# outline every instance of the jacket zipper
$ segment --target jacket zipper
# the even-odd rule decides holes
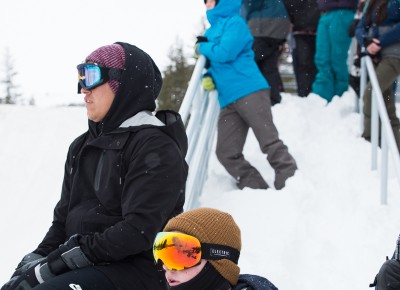
[[[102,169],[104,164],[104,157],[106,150],[103,150],[103,151],[100,157],[97,167],[95,177],[95,181],[94,188],[96,192],[99,190],[101,178]]]

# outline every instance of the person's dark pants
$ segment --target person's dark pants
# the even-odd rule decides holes
[[[286,179],[294,175],[297,168],[296,162],[289,152],[287,147],[279,138],[278,132],[273,122],[270,104],[269,94],[269,90],[261,90],[240,99],[229,105],[221,110],[218,123],[218,132],[216,154],[219,160],[231,176],[235,178],[237,185],[241,190],[245,187],[260,189],[265,189],[269,187],[257,169],[250,164],[244,157],[243,150],[249,129],[252,129],[258,141],[261,151],[267,155],[267,159],[271,166],[275,171],[275,188],[280,189],[284,187]]]
[[[300,97],[306,97],[311,91],[312,87],[312,83],[314,82],[317,71],[314,61],[315,51],[315,47],[316,35],[303,35],[299,34],[294,36],[295,40],[295,49],[293,50],[294,68],[297,86],[297,92]]]
[[[33,290],[118,290],[112,283],[107,276],[100,271],[92,267],[87,267],[81,269],[70,271],[55,277],[33,288]]]
[[[394,58],[382,58],[375,70],[378,82],[380,86],[387,111],[396,142],[400,151],[400,122],[396,114],[395,98],[393,88],[393,83],[397,78],[400,74],[400,59]],[[370,140],[371,136],[371,102],[372,88],[369,82],[364,93],[363,101],[364,103],[363,107],[364,119],[364,130],[362,135],[365,139]]]
[[[280,92],[284,91],[282,80],[279,72],[278,65],[279,58],[281,54],[281,47],[284,42],[283,40],[274,39],[266,37],[255,37],[253,47],[256,62],[261,72],[266,79],[270,86],[270,91],[271,105],[281,102],[281,96]]]

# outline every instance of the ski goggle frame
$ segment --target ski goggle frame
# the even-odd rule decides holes
[[[86,90],[91,90],[105,83],[110,80],[120,80],[122,72],[122,70],[114,68],[109,68],[99,64],[95,63],[82,63],[77,66],[79,83],[78,81],[78,93],[80,93],[81,88],[88,89]]]
[[[237,250],[228,246],[213,244],[201,243],[196,237],[182,233],[176,232],[159,232],[156,237],[153,246],[153,255],[156,263],[163,263],[169,270],[184,270],[198,265],[201,261],[201,259],[212,260],[216,260],[227,259],[237,264],[239,258],[240,252]]]

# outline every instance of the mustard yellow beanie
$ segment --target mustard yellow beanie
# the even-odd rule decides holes
[[[231,247],[239,251],[241,250],[241,234],[238,226],[230,214],[216,209],[208,208],[197,208],[180,214],[169,221],[163,231],[177,231],[194,236],[202,243],[214,244]],[[227,259],[223,259],[219,260],[207,260],[231,285],[236,285],[239,277],[240,269],[237,264]]]

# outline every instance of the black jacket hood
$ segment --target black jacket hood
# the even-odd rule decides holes
[[[92,134],[107,133],[119,127],[123,122],[137,113],[144,110],[154,111],[156,107],[155,101],[159,94],[162,86],[162,76],[157,66],[152,59],[147,53],[135,46],[127,43],[119,42],[115,42],[124,48],[125,54],[125,67],[122,74],[119,87],[114,100],[104,120],[98,123],[89,120],[89,127]]]

